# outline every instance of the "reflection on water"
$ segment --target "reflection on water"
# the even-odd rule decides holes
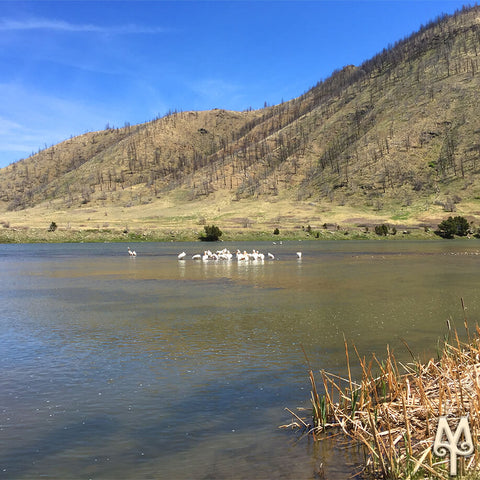
[[[321,242],[242,245],[242,249],[272,250],[277,259],[260,263],[194,262],[190,256],[202,249],[200,244],[181,244],[188,255],[184,261],[177,261],[178,244],[132,244],[139,256],[130,259],[124,245],[0,245],[0,282],[2,369],[0,379],[0,478],[171,478],[178,479],[262,478],[311,479],[322,463],[329,478],[345,478],[362,457],[331,442],[314,445],[307,439],[297,440],[296,434],[276,428],[290,421],[283,407],[308,406],[309,391],[302,345],[313,367],[344,374],[343,335],[355,344],[361,355],[374,351],[381,357],[388,343],[399,359],[409,360],[401,339],[419,354],[434,354],[436,341],[443,334],[448,317],[462,326],[461,296],[466,300],[470,322],[476,322],[480,309],[476,286],[479,280],[480,244],[473,242]],[[304,253],[300,261],[294,253],[299,249]],[[225,247],[235,250],[237,245],[224,243]]]

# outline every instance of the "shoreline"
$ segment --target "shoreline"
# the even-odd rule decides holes
[[[181,230],[163,229],[138,229],[128,232],[111,229],[65,229],[59,228],[55,231],[49,231],[44,228],[40,229],[30,228],[5,228],[0,230],[0,244],[43,243],[99,243],[154,242],[187,242],[210,243],[199,240],[202,231],[189,229]],[[309,232],[305,230],[284,230],[279,235],[260,230],[224,230],[219,242],[242,241],[323,241],[333,240],[337,241],[362,240],[395,241],[414,240],[432,240],[445,241],[431,230],[427,232],[419,228],[415,228],[394,234],[379,235],[372,231],[366,232],[358,228],[344,229],[336,230],[321,229]],[[465,241],[474,237],[463,237]]]

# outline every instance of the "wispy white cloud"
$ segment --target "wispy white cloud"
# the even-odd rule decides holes
[[[0,20],[0,31],[18,31],[41,30],[48,30],[54,32],[81,33],[89,33],[112,34],[120,35],[127,34],[154,34],[165,33],[167,29],[160,27],[152,27],[134,24],[116,25],[111,26],[91,24],[77,24],[59,20],[53,20],[42,18],[34,18],[26,20],[20,20],[4,18]]]
[[[11,162],[27,156],[40,148],[57,143],[68,138],[72,135],[81,134],[88,130],[103,128],[105,122],[109,120],[109,112],[104,110],[103,106],[92,106],[80,101],[67,100],[57,97],[53,94],[43,94],[17,84],[0,84],[0,97],[4,99],[0,107],[0,168]]]
[[[18,123],[5,118],[0,117],[0,135],[6,134],[7,133],[11,133],[17,129],[21,128],[21,125]]]

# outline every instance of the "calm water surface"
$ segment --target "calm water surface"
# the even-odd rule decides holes
[[[466,302],[468,319],[473,325],[480,317],[480,242],[475,240],[456,242],[330,242],[222,244],[220,248],[272,251],[277,259],[259,264],[195,262],[189,258],[205,246],[198,244],[132,244],[139,256],[130,259],[123,244],[41,245],[0,245],[0,479],[119,479],[312,479],[322,462],[329,479],[345,479],[356,467],[358,455],[327,442],[317,445],[277,426],[291,421],[285,407],[309,406],[309,387],[302,345],[314,369],[345,374],[343,336],[355,344],[361,354],[375,353],[381,358],[388,343],[399,359],[409,360],[402,339],[419,355],[434,355],[437,339],[444,335],[446,319],[463,328],[462,296]],[[175,257],[182,249],[189,254],[184,262]],[[294,255],[298,249],[304,251],[301,261]]]

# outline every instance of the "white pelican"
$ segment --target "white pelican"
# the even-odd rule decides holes
[[[222,260],[230,260],[232,259],[232,255],[228,250],[225,252],[220,252],[222,253],[218,254],[218,258]]]
[[[296,252],[297,257],[300,259],[302,258],[302,252]]]
[[[245,253],[241,253],[240,250],[237,249],[236,256],[238,261],[246,260],[245,255]]]
[[[226,248],[223,248],[225,249],[216,252],[218,259],[223,260],[231,260],[233,256],[231,252]]]
[[[202,258],[203,257],[199,254],[196,254],[192,256],[193,261],[194,260],[198,260]]]
[[[177,256],[179,260],[183,259],[186,255],[186,252],[183,251],[182,253],[178,254],[178,256]]]
[[[272,253],[268,252],[268,254],[267,254],[270,259],[274,259],[275,257]]]
[[[138,255],[136,253],[136,251],[133,251],[129,248],[131,247],[128,247],[128,252],[130,256],[134,256]]]

